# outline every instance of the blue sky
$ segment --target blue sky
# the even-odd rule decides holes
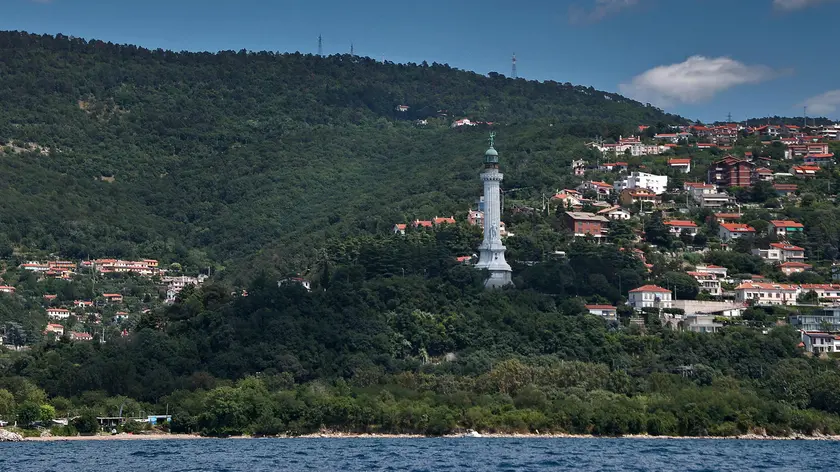
[[[352,41],[357,54],[398,62],[437,62],[481,73],[496,71],[509,76],[511,53],[517,52],[519,77],[573,83],[621,93],[687,117],[708,121],[725,119],[730,112],[734,119],[771,115],[802,116],[804,105],[809,105],[809,115],[823,115],[840,120],[840,52],[836,44],[837,21],[840,16],[840,0],[525,0],[517,2],[502,0],[428,0],[419,2],[375,0],[356,2],[341,0],[230,0],[3,0],[0,29],[69,35],[176,50],[210,50],[235,49],[316,52],[318,34],[324,35],[324,53],[347,53]]]

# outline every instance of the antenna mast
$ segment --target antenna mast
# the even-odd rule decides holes
[[[804,106],[804,127],[807,127],[807,106]]]
[[[511,77],[514,79],[518,78],[517,73],[517,68],[516,63],[517,61],[515,53],[513,53],[512,60],[512,68]]]
[[[319,33],[318,42],[318,56],[322,56],[323,51],[322,46],[322,37]]]
[[[350,55],[353,56],[354,56],[354,45],[351,41],[350,50]]]
[[[731,112],[729,112],[727,118],[727,123],[731,123],[732,121],[732,117]]]

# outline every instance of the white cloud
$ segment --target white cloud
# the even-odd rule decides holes
[[[642,102],[647,102],[662,106],[667,106],[674,103],[692,103],[708,100],[718,93],[739,85],[763,82],[780,74],[767,66],[759,65],[747,65],[727,57],[709,58],[702,56],[693,56],[681,63],[659,66],[649,70],[633,78],[629,84],[619,84],[620,92]]]
[[[828,115],[837,111],[840,106],[840,89],[836,89],[810,98],[801,103],[796,107],[808,106],[808,115]]]
[[[574,24],[591,23],[600,21],[607,17],[620,12],[623,10],[639,5],[640,0],[594,0],[594,4],[589,8],[584,8],[578,5],[571,5],[569,8],[569,21]]]
[[[834,2],[838,0],[774,0],[773,5],[776,10],[789,11],[798,10],[819,5],[825,3]]]

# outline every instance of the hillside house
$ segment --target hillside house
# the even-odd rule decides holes
[[[610,162],[608,163],[604,163],[599,166],[599,170],[614,172],[622,171],[626,171],[628,168],[628,162]]]
[[[800,165],[791,167],[790,172],[793,176],[801,178],[811,178],[815,177],[817,173],[821,170],[821,167],[812,165]]]
[[[566,189],[557,192],[552,198],[552,202],[558,203],[563,208],[580,208],[581,206],[582,194],[575,190]]]
[[[628,220],[631,218],[631,214],[626,210],[623,209],[619,206],[611,206],[613,207],[606,208],[597,212],[597,215],[603,216],[611,220]]]
[[[662,197],[649,190],[643,189],[625,189],[620,193],[619,202],[622,206],[629,207],[634,207],[638,208],[643,205],[646,207],[653,207],[658,205],[662,202]]]
[[[828,153],[822,153],[818,154],[810,154],[804,157],[804,164],[807,166],[812,166],[823,167],[835,164],[834,154]]]
[[[754,236],[756,233],[755,229],[748,225],[739,223],[727,223],[719,225],[719,236],[722,242],[728,242],[738,238]]]
[[[432,221],[435,226],[438,226],[446,224],[456,224],[456,220],[455,220],[454,216],[446,217],[439,217],[435,216]]]
[[[119,303],[123,302],[123,297],[121,294],[115,293],[104,293],[103,296],[107,302],[112,303]]]
[[[754,165],[746,160],[730,155],[711,164],[708,170],[707,178],[708,182],[725,188],[734,187],[750,187],[752,184],[752,173]]]
[[[836,284],[803,284],[799,286],[799,288],[802,294],[810,292],[814,292],[820,300],[828,300],[835,304],[840,298],[840,285]]]
[[[584,183],[577,187],[578,192],[582,192],[591,191],[595,193],[599,196],[609,196],[613,191],[613,186],[607,183],[599,181],[589,181]]]
[[[72,341],[91,341],[93,340],[93,336],[89,333],[81,332],[77,332],[71,331],[69,335],[69,339]]]
[[[799,262],[803,262],[805,259],[805,252],[804,248],[786,243],[771,243],[770,246],[772,249],[776,249],[780,251],[780,262],[786,262],[790,261]]]
[[[780,263],[779,267],[780,271],[784,273],[787,277],[795,273],[800,273],[812,269],[812,265],[806,263],[793,261]]]
[[[840,336],[835,335],[822,332],[802,332],[801,337],[805,351],[818,355],[823,353],[840,352]]]
[[[703,273],[709,273],[717,275],[719,279],[727,279],[728,269],[725,267],[714,265],[699,265],[695,267],[695,271]]]
[[[611,321],[617,320],[617,307],[610,305],[585,305],[585,308],[593,315],[599,316]]]
[[[75,308],[79,308],[83,309],[92,308],[94,305],[93,301],[85,300],[74,300],[73,304]]]
[[[798,190],[797,184],[788,184],[774,183],[773,187],[779,197],[786,197],[790,196],[795,195]]]
[[[665,225],[669,227],[669,232],[677,236],[686,233],[692,236],[696,236],[698,229],[697,224],[692,221],[684,220],[673,220],[664,222]]]
[[[590,213],[582,212],[565,212],[565,219],[567,227],[572,230],[575,237],[582,237],[589,235],[597,239],[602,238],[606,236],[607,228],[609,221],[606,217]]]
[[[840,307],[834,306],[815,311],[805,312],[801,312],[797,315],[790,317],[791,324],[798,329],[806,331],[813,332],[828,329],[826,330],[835,332],[840,331]]]
[[[654,285],[646,285],[632,290],[628,293],[628,305],[637,310],[644,308],[658,308],[660,309],[672,307],[672,292],[664,288]]]
[[[788,160],[796,158],[803,158],[808,155],[818,155],[829,154],[830,151],[828,143],[807,143],[805,144],[788,144],[787,148],[786,148],[784,157]]]
[[[467,118],[463,118],[455,121],[452,123],[451,128],[456,128],[466,126],[477,126],[478,122],[474,122]]]
[[[69,310],[62,308],[47,308],[46,312],[49,318],[56,319],[60,320],[69,318],[70,314],[71,314]]]
[[[1,287],[0,285],[0,293],[4,293],[13,294],[17,291],[15,287],[2,285]]]
[[[484,223],[484,215],[483,211],[474,210],[470,209],[468,213],[467,219],[467,223],[471,225],[483,227]]]
[[[405,233],[407,226],[406,224],[395,224],[392,230],[394,234],[406,235],[405,234]]]
[[[771,220],[768,226],[768,235],[777,237],[781,239],[785,239],[791,235],[801,234],[805,227],[800,223],[790,220]]]
[[[43,334],[53,334],[57,338],[64,335],[64,328],[61,324],[57,324],[49,323],[46,327]]]
[[[691,158],[673,158],[668,160],[668,166],[673,169],[675,169],[683,173],[689,173],[691,170]]]
[[[699,285],[701,291],[713,296],[721,296],[722,292],[721,286],[721,282],[717,274],[707,272],[691,271],[686,273],[696,279]]]
[[[626,189],[647,189],[658,195],[662,194],[667,190],[668,176],[662,176],[641,172],[633,172],[623,180],[616,181],[614,184],[616,191],[620,192]]]
[[[737,302],[746,303],[752,303],[758,305],[785,305],[795,303],[799,291],[798,287],[792,285],[771,283],[745,282],[735,288],[735,298]]]
[[[764,167],[756,168],[753,174],[753,178],[754,182],[771,182],[775,179],[775,175],[771,169]]]
[[[712,218],[717,224],[738,222],[740,220],[742,215],[739,213],[726,213],[720,212],[722,213],[715,213]]]

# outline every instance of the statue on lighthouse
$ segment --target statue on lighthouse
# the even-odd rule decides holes
[[[489,139],[490,147],[486,152],[484,158],[484,171],[480,174],[483,182],[484,198],[484,238],[482,243],[479,247],[480,255],[476,268],[488,270],[490,275],[485,282],[485,288],[498,288],[512,284],[511,277],[512,269],[505,260],[504,254],[506,249],[501,240],[499,231],[501,214],[500,202],[500,184],[503,179],[503,174],[499,172],[499,160],[498,153],[494,148],[495,133],[491,132]]]

